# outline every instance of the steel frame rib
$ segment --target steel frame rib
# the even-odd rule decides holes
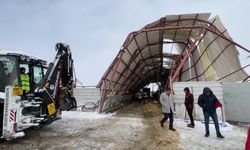
[[[205,70],[200,74],[199,75],[188,80],[186,81],[190,81],[203,75],[204,75],[204,74],[214,63],[221,55],[231,44],[232,46],[232,43],[229,43],[219,54],[218,56],[217,54],[217,56]]]
[[[120,78],[118,78],[118,82],[121,78],[122,79],[124,80],[122,82],[126,80],[125,79],[128,77],[126,75],[129,69],[132,73],[133,71],[130,67],[130,65],[133,61],[133,58],[130,59],[130,60],[131,63],[127,64],[122,58],[122,62],[126,67],[121,74]],[[136,77],[137,76],[139,75],[135,73]],[[119,88],[118,91],[118,93],[116,92],[117,95],[119,92]],[[115,83],[114,88],[116,85]],[[123,85],[123,83],[120,84]],[[130,56],[132,57],[132,55]]]
[[[118,59],[114,67],[115,67],[112,71],[112,75],[110,81],[109,82],[108,89],[109,89],[111,85],[114,77],[116,72],[113,70],[117,70],[118,67],[120,62],[121,62],[121,59],[124,53],[124,51],[120,51],[118,54]],[[102,97],[99,104],[100,104],[100,110],[101,112],[105,101],[105,99],[108,93],[107,94],[107,90],[105,90],[104,95],[103,97],[102,95]]]
[[[147,45],[151,45],[149,43],[148,32],[146,32],[146,35]],[[150,56],[152,56],[152,54],[150,46],[148,46],[149,50]],[[154,61],[152,59],[152,63],[154,66]]]
[[[140,51],[140,49],[135,50],[137,51],[138,50],[138,53],[134,52],[133,55],[128,51],[132,58],[133,56],[133,59],[131,61],[130,66],[134,60],[135,63],[136,63],[136,67],[135,68],[139,67],[141,71],[145,68],[141,68],[141,65],[140,67],[141,64],[137,64],[139,63],[135,61],[135,60],[139,54],[140,55],[142,56],[142,51],[146,50],[146,48],[142,49]],[[125,81],[125,79],[124,80],[121,87],[120,88],[120,89],[124,87],[123,86]],[[128,79],[130,78],[130,75],[128,78],[125,78]],[[143,59],[144,60],[146,59],[142,57]],[[149,66],[147,63],[146,66]],[[139,48],[138,44],[137,47]],[[133,74],[133,71],[132,72]]]
[[[147,75],[148,74],[152,71],[161,69],[160,68],[159,66],[158,68],[154,68],[149,70],[144,74],[144,77],[140,78],[139,81],[144,80],[145,77],[146,79],[145,75],[146,77]],[[136,88],[138,83],[139,86],[140,84],[140,82],[136,82],[130,86],[132,87],[136,87],[132,89],[138,89]]]
[[[200,35],[204,34],[202,33],[206,31],[204,27],[203,29],[200,30],[200,32],[197,37],[199,38],[196,38],[187,54],[186,54],[180,64],[176,69],[176,70],[171,78],[171,82],[175,81],[176,78],[179,74],[181,69],[184,65],[185,61],[186,62],[192,51],[196,49],[198,45],[198,42],[202,39],[205,34],[202,36]]]
[[[143,64],[143,60],[142,62],[141,60],[142,63],[140,63],[138,62],[135,68],[139,67],[140,68],[141,68],[141,64]],[[134,75],[132,74],[130,74],[132,75],[127,78],[130,79],[132,77],[132,79],[130,80],[133,81],[136,79],[136,77],[133,77],[132,76]],[[143,72],[143,69],[141,69],[141,72]],[[139,77],[137,77],[138,78],[140,78],[140,74]],[[145,64],[144,67],[146,66]]]
[[[199,61],[203,55],[210,46],[211,45],[220,37],[218,36],[209,43],[201,54],[200,57],[199,56],[197,60],[194,64],[193,62],[193,65],[192,65],[188,68],[185,70],[181,72],[184,73],[193,67],[196,66]],[[228,30],[223,31],[225,32]]]
[[[178,29],[175,29],[175,33],[172,41],[176,41],[176,37]],[[178,18],[179,18],[177,22],[177,26],[179,26],[180,21],[179,20],[181,19],[181,15],[179,15]],[[170,52],[172,55],[172,49],[174,44],[172,42],[171,52]],[[173,64],[172,65],[173,67]]]
[[[227,77],[232,75],[233,74],[246,68],[250,66],[250,64],[249,64],[245,66],[240,68],[241,69],[238,69],[231,73],[217,80],[218,81],[219,81]],[[243,79],[243,81],[244,81],[244,80]]]
[[[136,66],[135,68],[139,68],[142,72],[143,69],[144,68],[141,68],[140,64],[139,66],[137,61],[135,61],[135,60],[139,54],[139,52],[135,55],[130,54],[130,52],[128,51],[131,57],[135,56],[134,57],[131,61],[132,61],[131,64],[134,62],[135,62]],[[130,78],[133,74],[134,71],[137,71],[135,70],[131,70],[130,68],[131,72],[130,76],[126,78],[127,80],[130,79]],[[120,89],[123,88],[123,87],[125,83],[125,78],[122,85],[120,88]],[[136,49],[136,51],[137,51],[137,50]]]
[[[161,54],[158,54],[153,56],[149,58],[146,59],[159,58],[157,57]],[[173,60],[175,59],[172,58],[168,58]],[[139,62],[139,64],[143,64],[141,63]],[[159,69],[160,72],[160,68],[156,68]],[[152,70],[151,68],[150,70]],[[142,76],[138,76],[140,77]],[[140,79],[142,78],[138,78]],[[135,80],[134,78],[133,80]],[[170,57],[171,57],[171,56],[170,55]],[[165,57],[164,56],[164,58],[165,58]],[[143,73],[143,75],[144,75],[144,74]],[[131,79],[131,81],[132,81],[132,80]]]

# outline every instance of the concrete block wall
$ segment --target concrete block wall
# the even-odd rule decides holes
[[[75,89],[74,87],[73,93],[74,91],[74,96],[76,99],[78,107],[79,106],[83,105],[89,102],[98,103],[98,100],[99,102],[101,96],[100,94],[100,90],[99,88],[91,87],[76,87]]]
[[[250,83],[225,83],[223,84],[224,94],[225,110],[227,118],[228,121],[243,122],[250,123],[250,111],[249,106],[250,108]]]
[[[176,115],[178,118],[189,119],[189,117],[186,111],[186,109],[184,103],[185,99],[185,95],[183,89],[188,86],[192,94],[193,92],[194,98],[194,110],[193,114],[195,119],[198,120],[204,120],[204,118],[202,110],[197,103],[198,103],[198,99],[199,95],[203,93],[203,88],[205,87],[209,87],[220,101],[222,103],[223,107],[222,109],[220,108],[217,109],[217,111],[218,119],[221,121],[225,121],[226,117],[225,116],[223,94],[223,87],[221,83],[219,82],[206,82],[202,81],[204,82],[175,82],[173,85],[174,93],[175,93],[174,97],[175,109]]]

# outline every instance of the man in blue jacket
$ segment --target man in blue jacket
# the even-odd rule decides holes
[[[224,138],[224,136],[222,136],[220,132],[218,120],[216,110],[215,104],[218,100],[217,98],[213,93],[211,89],[207,87],[206,86],[203,90],[203,94],[200,95],[198,99],[198,104],[203,110],[204,118],[205,122],[205,126],[206,132],[205,137],[208,137],[209,135],[209,117],[211,117],[212,118],[215,125],[216,133],[218,138]]]

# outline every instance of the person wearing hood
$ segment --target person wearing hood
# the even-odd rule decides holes
[[[194,103],[193,105],[194,101],[194,98],[192,93],[190,93],[190,91],[188,87],[186,87],[185,89],[184,87],[185,99],[185,103],[186,109],[190,118],[191,123],[186,126],[189,127],[193,128],[195,127],[193,115],[193,111]]]
[[[218,120],[216,110],[216,106],[215,106],[218,101],[217,97],[213,94],[212,90],[208,87],[205,87],[203,90],[203,94],[200,95],[198,99],[198,104],[203,110],[204,117],[205,123],[205,128],[206,132],[205,137],[208,137],[209,135],[209,117],[211,117],[215,125],[216,133],[218,138],[224,138],[224,136],[222,136],[221,132],[220,132]]]

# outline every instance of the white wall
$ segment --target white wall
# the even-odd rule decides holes
[[[222,103],[223,107],[223,109],[219,108],[217,110],[218,119],[221,120],[225,121],[224,109],[223,92],[223,87],[221,83],[219,82],[205,82],[201,81],[203,82],[174,82],[173,87],[175,95],[174,98],[176,113],[177,117],[180,118],[189,119],[189,117],[186,111],[185,104],[184,106],[185,96],[184,91],[183,91],[185,87],[189,87],[189,88],[192,94],[193,92],[194,98],[194,105],[195,103],[194,110],[194,118],[197,120],[204,120],[202,109],[197,105],[199,95],[203,93],[203,88],[205,87],[209,87],[220,101]]]
[[[92,102],[97,103],[100,99],[100,90],[99,88],[91,87],[78,87],[73,89],[74,95],[75,99],[76,97],[77,105],[79,106],[83,105],[89,102]]]
[[[224,83],[223,85],[224,93],[225,111],[227,118],[227,120],[231,121],[242,122],[246,122],[250,123],[250,83]]]

